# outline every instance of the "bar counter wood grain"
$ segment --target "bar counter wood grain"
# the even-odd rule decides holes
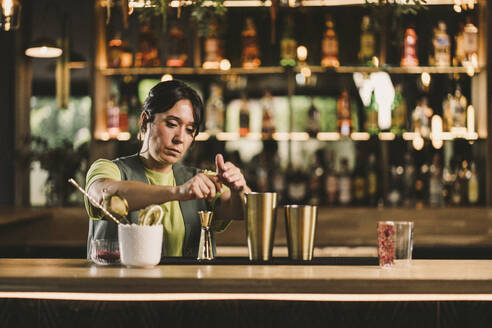
[[[492,260],[414,260],[410,268],[381,269],[377,266],[332,266],[228,265],[160,265],[153,268],[128,268],[120,266],[104,267],[94,265],[85,260],[47,259],[0,259],[0,298],[111,300],[184,300],[207,299],[253,299],[339,301],[478,300],[492,300]]]

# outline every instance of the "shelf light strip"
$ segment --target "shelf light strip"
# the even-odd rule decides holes
[[[104,301],[180,301],[203,300],[261,300],[292,301],[333,301],[337,302],[356,301],[492,301],[492,294],[339,294],[279,293],[91,293],[69,292],[0,292],[0,298],[33,299],[56,300]]]
[[[302,1],[302,7],[312,7],[335,6],[341,6],[364,5],[366,2],[362,0],[306,0]],[[225,0],[223,4],[226,7],[271,7],[272,3],[271,0],[267,0],[263,1],[259,0]],[[450,5],[454,4],[454,0],[427,0],[426,5]],[[170,2],[170,6],[176,8],[182,6],[188,6],[193,4],[192,1],[184,1],[174,0]],[[205,7],[216,6],[216,3],[212,1],[205,1],[203,4]],[[373,0],[369,3],[376,3],[377,1]],[[138,6],[133,6],[136,8]],[[142,7],[141,5],[138,7]]]

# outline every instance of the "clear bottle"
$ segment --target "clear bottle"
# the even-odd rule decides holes
[[[417,56],[417,35],[414,28],[408,27],[405,32],[403,44],[403,50],[401,62],[401,67],[414,67],[420,65]]]
[[[477,53],[478,51],[478,30],[476,26],[472,22],[470,17],[467,18],[467,23],[464,28],[464,33],[463,37],[464,49],[466,60],[472,62],[473,65],[478,65]]]
[[[352,201],[352,191],[351,189],[352,185],[351,178],[349,170],[349,164],[347,158],[341,158],[341,167],[339,175],[339,183],[338,188],[339,192],[338,194],[339,198],[338,200],[340,205],[345,206],[349,205]]]
[[[324,182],[325,200],[325,204],[330,206],[334,206],[337,202],[338,186],[338,177],[335,170],[335,157],[333,152],[331,151],[328,157],[328,164],[327,169],[325,172]]]
[[[297,42],[294,37],[294,21],[292,16],[288,15],[286,18],[286,22],[284,30],[283,36],[280,42],[280,51],[281,49],[280,58],[280,66],[290,66],[292,67],[296,65],[296,58]]]
[[[443,178],[442,172],[439,155],[435,154],[433,158],[433,162],[430,168],[429,191],[429,203],[431,207],[441,207],[443,204],[443,181],[442,176]]]
[[[168,51],[166,63],[166,66],[173,67],[183,67],[185,64],[187,59],[186,48],[186,42],[183,30],[178,23],[173,23],[168,33],[168,43],[167,45]]]
[[[116,96],[115,94],[111,95],[107,105],[107,117],[106,115],[107,130],[110,138],[116,138],[118,135],[120,131],[120,124],[119,120],[120,116],[120,109],[117,103]]]
[[[449,66],[451,62],[451,53],[450,49],[451,47],[450,40],[449,36],[446,31],[446,24],[442,21],[438,21],[438,28],[434,32],[433,44],[434,50],[434,54],[435,66]]]
[[[207,101],[206,106],[206,122],[205,124],[206,130],[212,133],[217,133],[223,131],[224,127],[224,104],[222,94],[222,89],[219,85],[215,84],[211,84],[210,89],[210,95]]]
[[[325,21],[325,30],[322,41],[321,47],[322,51],[322,55],[321,66],[326,67],[339,67],[339,58],[338,60],[339,49],[338,38],[336,33],[333,19],[331,15],[327,15]]]
[[[339,97],[337,102],[338,124],[339,131],[342,136],[350,136],[351,130],[352,129],[351,112],[350,99],[348,91],[344,89]]]
[[[373,32],[371,21],[369,16],[364,16],[362,20],[361,29],[360,45],[359,58],[361,63],[367,65],[372,65],[372,60],[375,55],[376,41],[374,30]]]
[[[428,106],[428,101],[426,97],[422,97],[417,103],[417,105],[414,110],[412,114],[413,126],[414,131],[419,133],[422,137],[428,137],[431,131],[430,126],[430,121],[433,114],[433,110]]]
[[[255,24],[252,18],[248,17],[245,24],[244,28],[241,34],[242,36],[242,44],[243,48],[241,61],[244,68],[255,68],[260,66],[261,62],[259,56],[260,55]]]
[[[264,95],[261,100],[262,112],[262,129],[263,137],[269,139],[267,138],[272,138],[273,134],[275,131],[275,118],[274,113],[275,111],[273,98],[270,92],[266,91]]]
[[[466,58],[465,54],[464,33],[464,25],[461,21],[459,24],[459,31],[455,37],[455,54],[453,58],[453,64],[457,67],[460,63],[462,66]]]

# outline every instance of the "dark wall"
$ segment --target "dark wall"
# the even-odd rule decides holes
[[[15,111],[15,92],[14,88],[15,82],[15,32],[0,32],[0,116],[0,205],[14,205],[14,161]]]

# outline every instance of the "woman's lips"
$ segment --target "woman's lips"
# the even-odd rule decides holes
[[[182,153],[179,150],[171,148],[167,148],[166,146],[165,150],[169,153],[170,153],[174,155],[179,155]]]

